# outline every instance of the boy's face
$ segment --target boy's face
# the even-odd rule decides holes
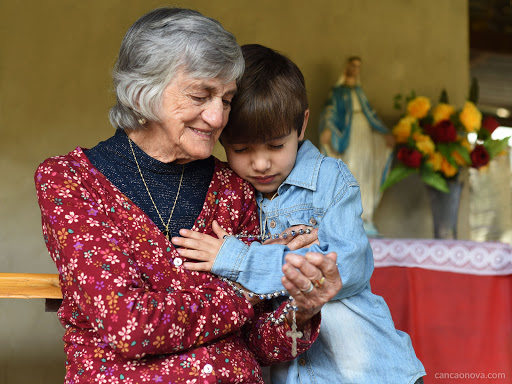
[[[224,144],[228,163],[233,170],[241,177],[250,183],[267,198],[271,198],[293,169],[297,155],[298,145],[299,141],[303,139],[305,129],[303,128],[300,137],[295,130],[283,137],[273,139],[264,143]]]

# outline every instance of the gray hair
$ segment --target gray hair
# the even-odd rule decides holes
[[[110,120],[113,127],[125,129],[135,129],[141,126],[138,121],[142,118],[152,121],[159,121],[162,92],[180,70],[194,78],[219,78],[226,83],[240,80],[244,70],[244,61],[242,52],[233,34],[225,30],[219,22],[192,10],[176,8],[158,8],[144,15],[131,26],[123,39],[113,74],[117,103],[110,111]]]

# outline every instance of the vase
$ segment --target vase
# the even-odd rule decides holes
[[[439,239],[457,239],[457,224],[460,199],[463,183],[458,180],[447,180],[447,184],[449,189],[448,193],[441,191],[429,186],[427,188],[429,198],[431,207],[433,220],[434,238]]]

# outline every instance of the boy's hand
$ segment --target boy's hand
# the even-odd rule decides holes
[[[313,228],[303,225],[297,225],[288,228],[285,232],[287,235],[286,239],[282,235],[282,233],[278,239],[269,239],[262,243],[265,245],[268,244],[277,244],[286,245],[292,251],[302,248],[308,248],[315,244],[319,244],[318,237],[318,228]],[[294,231],[295,235],[291,235]],[[309,233],[306,232],[309,228]]]
[[[222,245],[224,240],[223,237],[227,234],[214,219],[212,226],[213,231],[219,237],[217,238],[209,235],[194,231],[185,229],[181,229],[179,232],[182,237],[172,237],[172,243],[183,248],[176,249],[183,257],[197,261],[199,262],[185,262],[183,265],[185,269],[196,271],[206,271],[210,272],[214,263],[216,256]]]

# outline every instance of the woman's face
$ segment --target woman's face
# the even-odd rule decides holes
[[[190,161],[207,158],[211,155],[213,148],[228,120],[231,101],[236,91],[236,82],[225,83],[218,78],[197,79],[191,77],[185,73],[181,72],[168,84],[163,93],[160,114],[161,122],[149,122],[148,127],[159,130],[163,130],[164,136],[170,141],[161,145],[172,147],[177,163],[184,163]]]

